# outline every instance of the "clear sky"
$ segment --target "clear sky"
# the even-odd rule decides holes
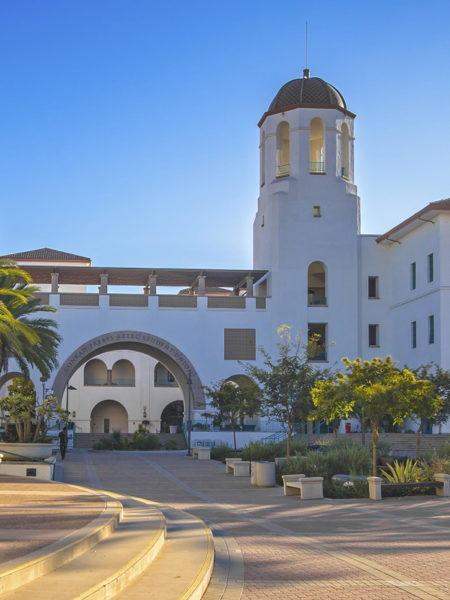
[[[304,26],[309,22],[309,64],[312,76],[320,76],[341,90],[349,109],[356,113],[355,178],[361,198],[363,233],[382,233],[431,201],[450,197],[450,2],[438,0],[357,0],[320,2],[259,0],[194,1],[109,0],[1,0],[0,11],[1,92],[0,97],[0,255],[46,246],[91,257],[95,265],[116,266],[247,268],[252,264],[252,226],[258,194],[258,121],[283,83],[300,76],[304,65]]]

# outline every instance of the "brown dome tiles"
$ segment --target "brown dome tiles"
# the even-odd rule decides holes
[[[304,104],[337,106],[346,109],[346,103],[339,91],[330,84],[319,78],[314,77],[312,78],[294,79],[285,84],[279,91],[269,107],[269,111],[280,110],[291,106]]]

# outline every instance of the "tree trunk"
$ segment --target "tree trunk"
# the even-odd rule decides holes
[[[366,442],[365,438],[366,428],[365,430],[366,422],[364,412],[363,410],[360,418],[361,426],[361,440],[362,446],[365,446],[365,442]]]
[[[377,445],[379,437],[378,428],[378,422],[371,421],[372,433],[372,476],[375,477],[377,476]]]
[[[290,426],[288,429],[286,441],[286,457],[289,458],[290,456],[290,444],[292,433],[292,429]]]
[[[235,426],[233,422],[232,424],[233,435],[234,441],[234,452],[237,452],[236,433]]]
[[[420,452],[421,446],[421,432],[423,428],[424,424],[424,420],[422,419],[421,419],[419,427],[416,434],[416,457],[418,457]]]

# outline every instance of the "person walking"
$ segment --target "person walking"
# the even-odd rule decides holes
[[[68,427],[64,426],[63,430],[59,432],[59,443],[61,456],[62,460],[64,460],[67,448],[68,436],[67,432],[67,428]]]

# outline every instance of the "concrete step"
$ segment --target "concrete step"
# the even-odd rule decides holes
[[[105,505],[102,514],[83,527],[76,530],[55,542],[29,553],[2,563],[0,575],[0,597],[3,598],[6,593],[9,598],[8,593],[36,580],[84,554],[101,541],[110,537],[122,519],[123,513],[122,505],[119,501],[100,495],[104,500]],[[21,532],[17,530],[17,534],[19,537]]]
[[[116,595],[140,575],[157,556],[164,544],[165,532],[165,525],[162,513],[153,505],[126,498],[123,502],[123,519],[112,535],[98,543],[79,556],[41,577],[35,579],[13,591],[0,595],[1,600],[23,600],[31,598],[35,600],[47,600],[52,597],[61,600],[106,600]]]
[[[61,600],[108,600],[112,598],[123,600],[179,600],[200,600],[208,585],[214,565],[214,549],[211,531],[202,521],[186,513],[145,500],[111,493],[107,505],[123,508],[122,520],[110,535],[87,548],[85,552],[61,563],[50,565],[46,572],[35,571],[33,579],[28,578],[20,587],[0,594],[0,600],[47,600],[52,597]],[[28,568],[28,561],[16,566],[18,576]],[[90,536],[85,532],[85,538]]]
[[[162,509],[166,522],[166,542],[162,551],[157,558],[143,574],[136,581],[117,596],[117,600],[201,600],[208,586],[214,566],[214,545],[211,532],[204,522],[184,512],[167,507]]]

